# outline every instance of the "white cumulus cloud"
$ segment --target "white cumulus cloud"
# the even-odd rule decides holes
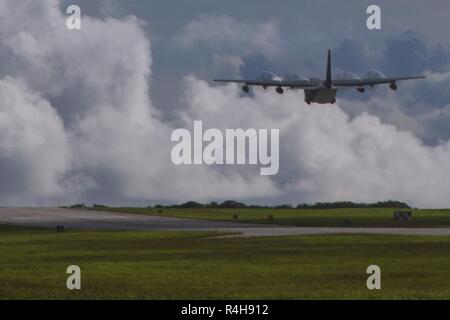
[[[374,201],[386,199],[398,199],[417,205],[434,207],[450,205],[450,143],[446,141],[434,147],[426,146],[409,131],[403,131],[392,125],[382,123],[378,117],[364,112],[351,119],[339,106],[319,106],[309,107],[304,103],[302,94],[289,92],[281,97],[275,93],[256,90],[253,98],[242,97],[239,88],[233,85],[214,88],[202,81],[189,76],[186,80],[187,93],[186,98],[190,106],[186,114],[187,119],[201,118],[212,127],[245,127],[280,128],[281,167],[279,175],[271,178],[285,199],[292,201],[336,201],[346,199],[357,201]]]
[[[136,17],[98,19],[84,16],[82,31],[70,31],[65,28],[65,19],[58,0],[37,1],[33,0],[10,1],[0,0],[0,201],[8,205],[21,204],[54,204],[69,201],[80,201],[117,203],[225,199],[249,199],[268,202],[287,202],[343,200],[376,201],[390,198],[424,206],[450,206],[450,145],[445,140],[432,147],[424,145],[413,133],[417,124],[398,112],[388,125],[378,117],[363,112],[351,117],[344,111],[348,102],[342,100],[343,108],[335,106],[306,106],[301,93],[289,92],[282,96],[273,93],[256,90],[254,96],[242,96],[239,88],[233,85],[215,87],[193,76],[186,77],[182,91],[177,93],[183,108],[176,117],[186,128],[191,128],[194,120],[203,120],[205,127],[232,128],[280,129],[280,173],[273,177],[261,177],[257,166],[175,166],[170,159],[173,124],[162,120],[152,101],[152,88],[149,84],[152,76],[151,41]],[[215,48],[232,42],[237,51],[265,53],[271,56],[277,53],[277,25],[269,22],[251,29],[224,16],[212,18],[204,17],[187,25],[175,40],[183,47],[206,43]],[[215,67],[232,69],[236,74],[243,63],[237,54],[226,52],[216,56]],[[373,105],[385,104],[387,100],[372,100]],[[357,102],[348,108],[358,108]]]

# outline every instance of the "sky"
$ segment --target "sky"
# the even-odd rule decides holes
[[[450,207],[450,47],[448,38],[450,3],[446,1],[360,1],[223,1],[199,0],[194,1],[44,0],[0,1],[0,206],[57,205],[76,203],[102,203],[112,205],[141,205],[234,199],[250,203],[270,204],[349,200],[362,201],[401,200],[418,207]],[[280,170],[276,176],[259,176],[259,168],[252,166],[176,166],[171,161],[171,133],[178,128],[190,128],[197,119],[209,128],[276,128],[280,130]],[[306,107],[303,92],[287,92],[283,97],[271,91],[256,90],[246,97],[236,85],[216,85],[211,79],[229,77],[252,78],[265,69],[281,75],[297,72],[309,77],[325,77],[326,50],[332,48],[334,73],[352,72],[362,76],[369,70],[378,69],[388,76],[424,74],[427,80],[400,83],[398,93],[381,86],[362,94],[349,90],[339,93],[336,105]],[[80,5],[82,12],[82,30],[67,30],[65,8],[71,4]],[[381,7],[381,30],[368,30],[366,9],[372,3]]]

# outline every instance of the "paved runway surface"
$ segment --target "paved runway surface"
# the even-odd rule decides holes
[[[102,212],[54,208],[0,208],[0,224],[9,224],[25,226],[44,227],[54,228],[58,225],[63,225],[68,229],[127,230],[175,231],[214,230],[239,233],[241,237],[277,236],[282,235],[308,235],[331,234],[386,234],[409,235],[450,235],[450,228],[309,228],[240,223],[206,221],[172,218]]]

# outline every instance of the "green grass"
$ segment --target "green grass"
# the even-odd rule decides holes
[[[393,220],[393,212],[400,209],[326,209],[322,210],[318,209],[162,209],[161,214],[158,209],[136,208],[104,208],[99,210],[104,211],[129,213],[182,218],[223,221],[231,221],[234,214],[238,214],[240,222],[265,223],[273,223],[281,225],[290,225],[308,227],[340,227],[344,226],[344,220],[351,219],[353,227],[450,227],[450,210],[412,210],[413,214],[412,220],[406,222]],[[268,221],[268,215],[274,215],[274,221]]]
[[[285,299],[450,299],[450,237],[376,236],[372,235],[306,236],[239,239],[235,238],[209,238],[215,234],[202,232],[153,232],[71,231],[59,234],[51,230],[40,230],[0,227],[0,299]],[[82,268],[82,291],[69,292],[65,286],[67,276],[64,270],[74,263]],[[382,268],[382,291],[369,291],[366,287],[366,268],[373,263]]]

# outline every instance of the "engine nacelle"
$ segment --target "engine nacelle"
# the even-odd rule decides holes
[[[277,93],[281,95],[282,93],[283,95],[284,91],[282,87],[277,87],[276,90]]]
[[[394,91],[397,91],[398,87],[396,83],[391,83],[389,86],[390,89]]]
[[[242,88],[243,91],[248,94],[250,90],[249,86],[248,85],[244,85]]]

